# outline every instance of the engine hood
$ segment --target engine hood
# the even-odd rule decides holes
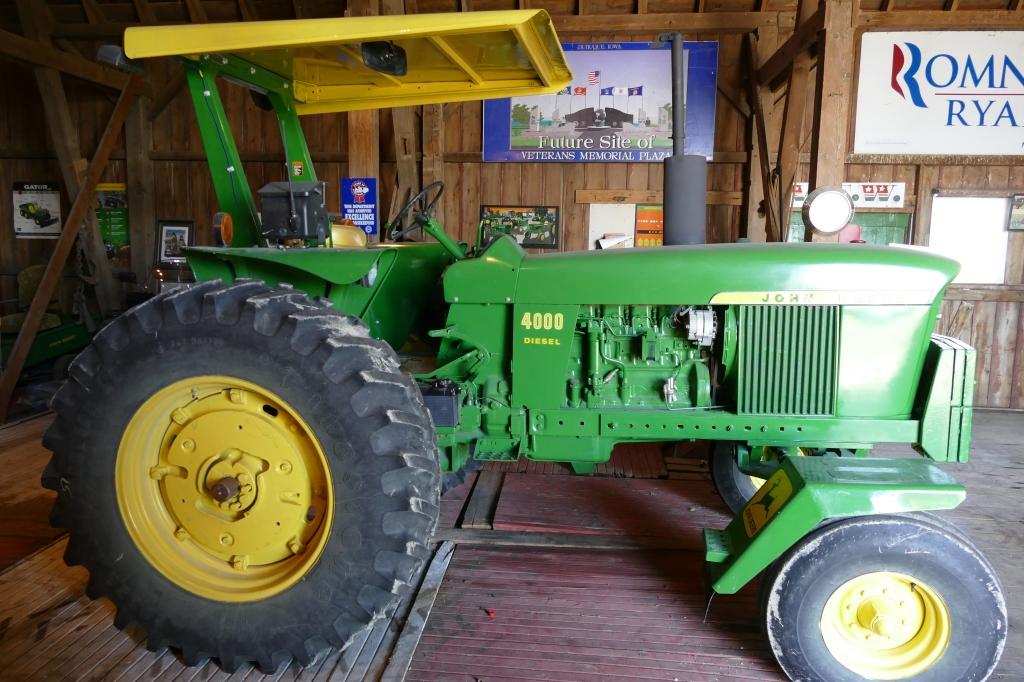
[[[718,244],[525,256],[520,263],[514,296],[516,303],[624,304],[820,304],[931,305],[961,269],[957,261],[918,249],[847,244]]]

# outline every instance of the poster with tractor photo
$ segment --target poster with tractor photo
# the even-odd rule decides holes
[[[559,245],[559,219],[557,206],[482,206],[480,228],[482,243],[488,243],[501,235],[511,235],[523,248],[556,249]]]
[[[16,238],[55,238],[60,235],[62,223],[59,186],[55,183],[44,183],[16,182],[13,186],[13,222]]]
[[[557,93],[486,101],[483,106],[483,155],[485,161],[596,162],[659,162],[672,151],[672,88],[670,48],[646,42],[617,42],[613,43],[567,43],[562,46],[576,80]],[[712,157],[715,119],[718,43],[697,41],[684,43],[688,54],[685,152]]]

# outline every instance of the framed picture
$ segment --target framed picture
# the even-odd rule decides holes
[[[555,249],[559,248],[559,210],[557,206],[510,206],[482,205],[481,210],[481,219],[478,237],[478,244],[487,244],[501,234],[512,236],[523,248]]]
[[[184,264],[186,261],[183,249],[193,244],[194,235],[193,230],[194,225],[192,221],[158,221],[158,236],[157,245],[158,251],[157,262],[165,264]]]
[[[1024,231],[1024,194],[1012,194],[1010,204],[1010,209],[1007,229],[1013,231]]]

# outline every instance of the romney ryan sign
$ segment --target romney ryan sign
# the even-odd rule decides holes
[[[932,31],[928,32],[865,33],[862,38],[858,85],[854,149],[855,153],[935,155],[1024,155],[1024,31],[975,32],[961,31]]]

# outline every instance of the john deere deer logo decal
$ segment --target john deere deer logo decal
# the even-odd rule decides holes
[[[747,504],[742,513],[744,528],[748,537],[754,537],[778,512],[792,495],[793,491],[792,483],[783,470],[779,469],[764,483]]]

